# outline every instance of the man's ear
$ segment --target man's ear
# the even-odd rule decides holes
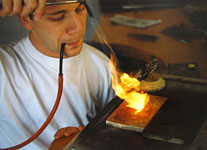
[[[33,29],[33,19],[32,19],[28,16],[23,17],[19,15],[18,16],[18,17],[21,22],[26,29],[30,31]]]

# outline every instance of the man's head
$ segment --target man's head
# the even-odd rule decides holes
[[[87,11],[84,5],[79,3],[73,3],[71,4],[58,5],[50,6],[46,6],[45,12],[43,17],[38,21],[34,19],[32,19],[28,16],[24,17],[19,16],[20,19],[23,24],[30,32],[30,39],[34,46],[42,53],[48,56],[55,57],[59,57],[59,53],[60,49],[62,43],[66,43],[65,50],[65,55],[68,56],[74,56],[80,53],[82,47],[84,35],[85,34],[86,18]]]

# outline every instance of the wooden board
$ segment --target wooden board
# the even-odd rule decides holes
[[[163,97],[150,95],[150,99],[148,103],[147,103],[145,107],[142,111],[137,113],[135,109],[130,108],[126,106],[128,104],[124,101],[106,120],[106,124],[111,126],[123,129],[130,130],[138,132],[143,132],[144,129],[148,124],[153,117],[158,111],[160,109],[167,99],[168,98]]]

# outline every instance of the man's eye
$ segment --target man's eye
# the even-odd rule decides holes
[[[80,7],[75,10],[77,12],[75,13],[80,13],[84,11],[85,9],[85,7],[83,6],[81,7]]]
[[[55,22],[63,20],[65,16],[66,15],[62,15],[59,17],[49,18],[49,20],[53,21],[57,21]]]

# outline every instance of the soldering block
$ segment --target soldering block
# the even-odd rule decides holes
[[[131,108],[127,107],[127,103],[125,100],[106,120],[106,124],[114,127],[132,131],[141,132],[142,133],[144,129],[159,110],[168,98],[164,97],[150,95],[150,97],[149,101],[141,112],[136,112],[136,110]]]

